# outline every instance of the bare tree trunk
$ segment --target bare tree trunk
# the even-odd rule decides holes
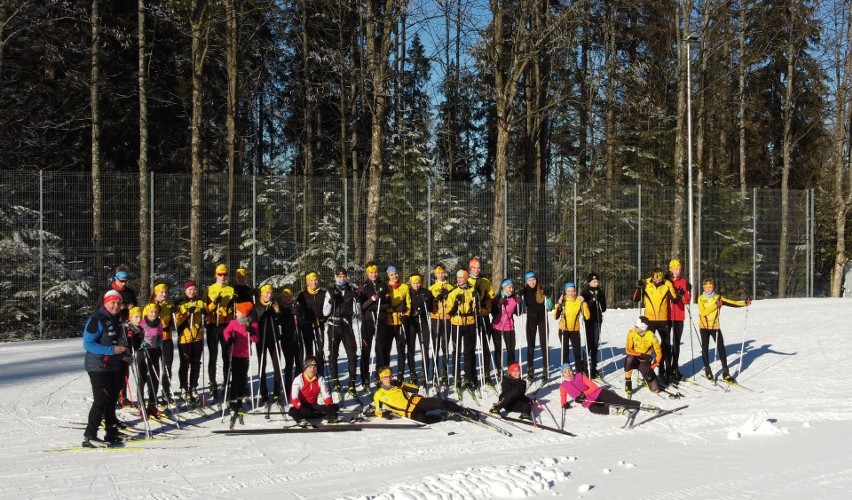
[[[607,84],[606,89],[606,111],[604,127],[604,134],[606,145],[605,157],[607,189],[607,199],[612,201],[612,186],[618,185],[620,178],[616,175],[615,158],[615,101],[616,68],[615,19],[614,8],[611,0],[606,0],[605,5],[606,10],[604,27],[605,53],[605,63]]]
[[[580,70],[577,75],[580,98],[578,148],[578,170],[583,177],[587,177],[590,183],[594,183],[596,177],[591,175],[593,168],[589,163],[589,149],[591,142],[591,137],[588,132],[592,110],[589,98],[589,80],[591,76],[589,69],[590,35],[590,21],[586,15],[582,26],[583,37],[580,47]]]
[[[238,250],[239,244],[234,211],[235,203],[236,140],[236,123],[238,83],[238,40],[239,36],[236,0],[227,0],[225,6],[226,28],[226,38],[225,57],[228,86],[226,104],[226,138],[228,161],[228,180],[227,225],[227,235],[228,243],[225,250],[224,259],[226,263],[239,262],[238,258],[234,261],[230,252]]]
[[[202,246],[202,239],[200,219],[201,211],[201,184],[202,176],[201,143],[201,129],[203,105],[202,85],[204,64],[208,48],[209,24],[206,20],[207,14],[207,0],[190,0],[188,16],[191,32],[192,86],[191,106],[192,110],[190,131],[191,135],[191,160],[192,176],[190,198],[190,276],[197,281],[200,277],[200,273]]]
[[[739,51],[739,62],[737,70],[738,76],[738,90],[739,94],[738,111],[739,147],[738,146],[739,158],[739,173],[740,195],[744,200],[746,196],[746,122],[747,118],[746,111],[745,83],[746,71],[745,37],[746,27],[746,0],[741,0],[740,3],[738,16],[739,22],[738,43]]]
[[[852,176],[852,171],[848,162],[849,157],[846,152],[850,146],[850,138],[847,126],[852,118],[850,110],[849,94],[852,83],[852,56],[847,49],[852,42],[852,3],[847,3],[847,20],[845,45],[838,42],[835,82],[839,82],[836,91],[836,114],[834,138],[834,176],[833,195],[835,203],[835,229],[836,235],[835,256],[830,283],[830,292],[832,297],[840,297],[842,292],[843,278],[843,272],[848,259],[846,255],[846,223],[850,207],[852,203],[852,180],[843,175]]]
[[[676,135],[673,163],[673,168],[675,191],[672,223],[673,221],[673,235],[671,243],[671,255],[677,257],[681,256],[684,237],[684,223],[687,217],[685,208],[686,204],[685,195],[687,184],[692,179],[687,180],[684,165],[684,159],[686,155],[686,147],[688,143],[686,135],[687,87],[691,82],[687,81],[687,67],[690,50],[688,39],[690,34],[690,13],[692,9],[692,2],[688,1],[679,6],[676,17],[678,57],[677,62],[678,85],[677,100]]]
[[[392,48],[392,27],[396,25],[407,6],[407,1],[384,0],[384,8],[379,10],[379,0],[368,0],[365,22],[367,45],[368,71],[372,81],[370,101],[371,107],[371,149],[368,169],[369,173],[367,191],[367,213],[365,243],[365,260],[375,260],[378,236],[378,215],[380,206],[381,186],[384,164],[385,120],[387,112],[387,95],[389,71],[389,58]]]
[[[793,101],[793,92],[795,65],[794,22],[795,6],[789,5],[787,10],[789,14],[788,25],[787,66],[783,120],[781,198],[781,228],[779,242],[779,256],[778,299],[787,297],[788,273],[789,218],[789,177],[792,166],[791,154],[793,145],[792,131]]]
[[[302,172],[303,176],[303,203],[301,231],[301,244],[303,251],[309,247],[309,221],[313,220],[312,216],[314,196],[312,191],[313,185],[312,178],[314,174],[314,140],[315,98],[313,94],[312,75],[310,61],[310,54],[308,16],[308,9],[306,0],[301,0],[301,21],[302,81],[304,98],[303,113],[303,121],[304,133],[301,141],[303,164]]]
[[[494,71],[496,124],[497,128],[494,173],[494,216],[491,233],[492,269],[492,283],[501,283],[504,277],[504,229],[506,225],[505,207],[508,175],[508,150],[513,109],[512,103],[518,87],[520,78],[524,73],[531,58],[530,52],[520,52],[522,44],[516,39],[511,44],[504,38],[504,31],[507,27],[505,22],[511,22],[507,17],[507,11],[512,7],[503,0],[490,0],[490,9],[492,14],[493,38],[490,42],[489,55]],[[529,29],[527,24],[520,22],[516,28],[516,36],[521,36],[520,32]],[[523,20],[523,13],[516,13]]]
[[[10,21],[23,11],[22,10],[32,1],[30,0],[25,0],[18,5],[5,19],[0,20],[0,77],[3,73],[4,61],[4,51],[6,44],[11,38],[15,34],[21,30],[12,31],[14,32],[7,34],[6,29]]]
[[[102,213],[103,203],[102,188],[100,180],[101,169],[100,148],[99,82],[99,57],[100,29],[99,0],[92,0],[91,15],[91,33],[92,37],[91,52],[91,77],[90,86],[91,126],[91,166],[93,217],[93,245],[94,251],[96,284],[99,286],[102,281],[104,265],[102,243]]]
[[[148,124],[147,81],[146,39],[145,28],[145,0],[137,0],[138,31],[137,35],[138,45],[139,141],[139,157],[138,161],[140,192],[140,211],[139,215],[140,227],[140,291],[144,294],[146,290],[150,290],[152,277],[150,273],[152,256],[150,251],[152,235],[150,231],[151,210],[150,197],[151,187],[148,160]]]

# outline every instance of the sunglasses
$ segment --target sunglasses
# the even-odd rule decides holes
[[[122,283],[126,283],[129,281],[125,279],[126,280],[116,280],[117,282]]]
[[[217,273],[216,276],[221,277],[227,276],[227,274],[223,273]]]

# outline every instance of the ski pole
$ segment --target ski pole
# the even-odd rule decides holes
[[[540,411],[543,408],[549,415],[553,421],[555,425],[559,425],[556,420],[555,417],[552,412],[547,406],[542,404],[538,399],[533,399]]]
[[[694,352],[693,339],[692,335],[689,336],[690,340],[691,360],[691,366],[693,374],[693,380],[695,380],[695,359]],[[694,330],[693,318],[691,312],[691,300],[686,306],[689,318],[690,328],[692,330]]]
[[[151,440],[152,436],[147,414],[141,401],[137,401],[142,418],[145,429],[146,438]],[[130,364],[131,373],[136,380],[137,385],[139,385],[139,380],[138,367],[136,366],[137,360],[135,355]]]
[[[233,345],[229,347],[229,363],[228,372],[225,378],[224,397],[223,402],[227,403],[229,394],[231,372],[233,363],[232,364],[233,356]],[[224,423],[225,409],[227,408],[227,404],[221,404],[221,411],[222,412],[221,419],[221,423]]]
[[[250,324],[245,325],[246,331],[247,354],[248,360],[248,368],[246,373],[247,375],[250,392],[252,411],[256,408],[255,404],[254,387],[254,383],[252,379],[251,372],[251,358],[252,360],[251,351],[251,340],[250,338],[252,331]],[[246,319],[250,322],[250,318]]]
[[[738,379],[742,366],[743,368],[745,358],[744,357],[745,354],[744,347],[746,339],[746,330],[748,315],[749,308],[748,304],[746,305],[745,316],[743,326],[743,336],[741,346],[739,364],[738,362],[736,377]]]
[[[279,363],[279,368],[278,373],[284,397],[284,404],[289,404],[289,397],[288,392],[289,388],[287,388],[285,383],[282,364],[283,360],[285,365],[287,363],[283,359],[283,350],[278,342],[276,342],[276,352],[278,353]],[[283,328],[279,325],[278,327],[280,340],[283,340],[284,336],[283,332]],[[283,404],[282,406],[282,413],[283,411]]]
[[[174,409],[169,398],[167,394],[166,401],[166,407],[168,411],[174,418],[177,428],[181,429],[180,422],[181,419]],[[165,361],[162,355],[160,359],[161,363],[161,372],[166,383],[171,387],[171,381],[167,371],[165,369]]]

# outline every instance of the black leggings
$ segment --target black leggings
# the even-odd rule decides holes
[[[395,341],[397,353],[397,367],[396,376],[398,380],[404,380],[405,375],[406,348],[408,343],[406,335],[407,327],[404,323],[400,325],[386,325],[384,341],[382,345],[382,358],[388,362],[385,366],[390,366],[391,353]]]
[[[348,364],[349,383],[354,383],[356,375],[357,359],[356,339],[349,320],[337,319],[339,320],[332,319],[329,329],[330,355],[329,361],[331,378],[336,382],[338,379],[338,362],[340,345],[342,341],[347,358]]]
[[[269,333],[264,335],[260,342],[256,344],[256,348],[259,361],[259,389],[261,397],[265,398],[268,394],[268,388],[266,372],[267,362],[267,355],[272,362],[273,370],[273,387],[274,395],[280,395],[282,391],[281,382],[281,374],[280,363],[275,334]]]
[[[684,320],[676,321],[672,321],[672,327],[671,334],[672,338],[671,349],[671,355],[669,363],[669,369],[670,373],[673,373],[679,369],[679,360],[681,341],[684,328]]]
[[[601,323],[594,321],[588,321],[584,320],[585,325],[586,347],[588,355],[588,361],[590,372],[597,372],[597,367],[598,348],[600,341],[600,337]]]
[[[239,358],[233,357],[231,364],[231,378],[228,396],[230,403],[230,407],[232,411],[238,411],[243,405],[242,399],[245,393],[245,389],[247,384],[247,377],[249,366],[249,358]]]
[[[148,393],[147,401],[152,404],[156,404],[156,397],[160,383],[160,370],[159,366],[160,354],[160,349],[141,349],[137,354],[138,378],[139,376],[137,400],[141,402],[145,401],[144,392],[144,388],[147,387]]]
[[[437,319],[433,318],[431,321],[433,336],[433,347],[435,358],[435,362],[432,373],[433,379],[437,372],[439,363],[443,366],[442,373],[445,377],[448,370],[449,356],[447,348],[448,340],[451,333],[452,326],[449,320],[443,319]]]
[[[416,379],[414,375],[418,373],[416,366],[416,354],[417,350],[421,350],[421,357],[425,371],[424,376],[429,373],[430,359],[429,354],[430,338],[428,322],[427,318],[419,316],[410,317],[407,334],[407,358],[409,370]]]
[[[179,375],[180,387],[184,390],[197,388],[200,374],[203,350],[203,341],[199,340],[194,342],[182,344],[178,344],[179,362]]]
[[[540,316],[527,313],[526,333],[527,345],[527,372],[528,376],[534,374],[534,358],[535,336],[537,329],[539,334],[539,345],[541,349],[543,363],[544,373],[548,375],[549,369],[549,355],[547,346],[546,313]]]
[[[223,372],[223,376],[227,378],[230,366],[230,359],[223,335],[225,325],[218,326],[212,325],[207,325],[207,345],[210,356],[208,360],[208,372],[209,382],[211,385],[216,384],[217,366],[217,356],[221,350]],[[227,383],[226,379],[223,383]]]
[[[561,363],[568,363],[569,359],[569,341],[571,345],[571,352],[573,352],[575,370],[585,372],[585,366],[586,364],[582,358],[582,352],[580,344],[580,331],[568,331],[559,329],[559,334],[562,345],[562,350]]]
[[[118,395],[124,384],[120,369],[107,372],[88,372],[90,380],[93,398],[92,405],[88,414],[87,425],[83,435],[90,437],[95,437],[102,421],[106,424],[108,434],[116,434],[119,421],[116,415],[116,403],[118,399]]]
[[[626,399],[611,391],[606,390],[602,390],[598,395],[595,403],[591,404],[588,409],[591,413],[602,415],[608,415],[610,412],[611,405],[616,405],[631,408],[638,408],[642,405],[639,401]]]
[[[453,402],[448,400],[444,400],[437,398],[422,398],[413,409],[411,413],[411,418],[417,421],[430,424],[439,422],[443,420],[443,415],[436,413],[441,412],[462,413],[464,408]]]
[[[164,395],[170,397],[172,389],[172,369],[174,353],[174,342],[171,338],[163,341],[163,345],[161,346],[163,371],[162,376],[162,387]]]
[[[499,362],[502,370],[502,353],[500,350],[500,338],[505,343],[507,363],[507,366],[517,362],[516,341],[515,330],[509,330],[503,331],[495,329],[495,351],[497,351]]]
[[[700,333],[702,354],[702,359],[705,369],[709,369],[710,365],[708,353],[709,347],[709,339],[714,338],[717,352],[722,364],[723,371],[727,372],[728,368],[725,343],[721,330],[717,329],[700,329]]]
[[[455,383],[458,388],[462,384],[461,367],[460,361],[463,356],[464,368],[464,375],[463,379],[470,384],[475,384],[478,378],[475,353],[476,347],[476,334],[475,325],[465,325],[461,326],[455,325],[454,329],[456,345],[454,349],[454,369]]]
[[[662,357],[658,366],[658,372],[661,377],[668,372],[672,349],[672,345],[670,337],[671,332],[671,328],[667,320],[661,321],[650,321],[648,328],[651,332],[659,334]]]

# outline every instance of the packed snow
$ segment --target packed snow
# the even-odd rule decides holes
[[[668,409],[687,404],[687,409],[652,420],[632,430],[621,429],[625,416],[596,416],[576,405],[565,413],[565,428],[577,438],[531,428],[531,433],[496,421],[512,438],[467,422],[448,421],[418,429],[369,429],[359,432],[238,435],[212,434],[211,430],[226,429],[228,423],[187,412],[182,428],[152,422],[155,439],[121,449],[78,450],[91,398],[80,339],[0,344],[0,436],[5,451],[0,458],[0,498],[64,498],[107,497],[172,499],[195,498],[338,498],[391,500],[445,498],[651,498],[655,500],[693,498],[845,498],[852,487],[852,371],[848,347],[852,330],[852,302],[842,299],[780,299],[754,302],[748,309],[724,309],[721,320],[732,370],[747,389],[702,381],[684,385],[682,400],[663,399],[644,388],[635,392],[634,399]],[[600,366],[609,382],[623,387],[624,337],[639,311],[614,309],[605,313]],[[702,369],[696,336],[685,336],[679,365],[686,376]],[[551,382],[536,394],[560,421],[562,413],[556,382]],[[282,427],[286,423],[279,412],[270,418],[249,414],[244,428]],[[132,426],[142,427],[134,411],[122,410],[118,416]],[[496,397],[486,391],[476,407],[487,410]],[[558,359],[555,330],[551,328],[551,359]],[[555,425],[549,414],[543,413],[542,424]],[[351,399],[345,399],[344,410],[356,406]],[[739,349],[745,338],[744,359]],[[650,416],[642,412],[637,423]]]

